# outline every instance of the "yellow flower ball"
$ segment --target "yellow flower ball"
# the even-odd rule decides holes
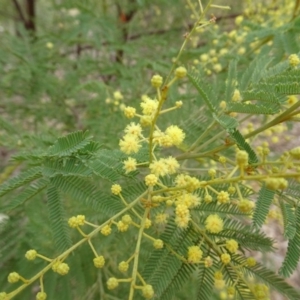
[[[205,226],[206,230],[210,232],[211,233],[218,233],[223,230],[223,221],[220,217],[219,215],[215,214],[208,216],[205,222]]]

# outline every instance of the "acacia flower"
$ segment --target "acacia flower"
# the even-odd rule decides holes
[[[108,279],[107,284],[107,288],[110,290],[115,289],[119,284],[118,280],[114,277],[112,277]]]
[[[199,246],[192,246],[188,247],[188,262],[191,263],[199,263],[201,261],[203,253]]]
[[[171,139],[173,145],[178,146],[182,143],[185,137],[185,133],[179,127],[175,125],[170,125],[165,131],[166,135],[168,135]]]
[[[126,224],[128,224],[128,225],[132,223],[132,219],[130,215],[127,214],[122,217],[122,221]]]
[[[107,236],[111,233],[111,229],[112,230],[110,225],[105,225],[101,230],[101,234],[105,235],[103,236]]]
[[[126,106],[128,107],[125,107],[123,111],[125,116],[128,118],[133,118],[135,116],[136,110],[134,107]]]
[[[250,268],[251,267],[255,266],[257,262],[256,261],[254,257],[248,257],[247,260],[247,264]]]
[[[217,198],[218,202],[218,203],[223,204],[228,203],[230,199],[229,197],[229,193],[224,191],[220,191],[218,194]]]
[[[158,106],[158,101],[156,100],[150,99],[148,96],[140,105],[142,109],[142,113],[145,115],[151,115],[156,112],[156,110]]]
[[[226,249],[232,253],[236,253],[236,252],[238,249],[238,244],[234,239],[230,239],[226,241],[226,246],[225,244]]]
[[[207,230],[212,233],[218,233],[223,230],[223,220],[217,214],[213,214],[208,216],[205,222],[205,226],[206,230]]]
[[[178,169],[180,166],[178,162],[174,157],[170,156],[168,158],[164,159],[163,160],[163,161],[165,164],[167,168],[167,174],[172,174],[176,173]]]
[[[112,184],[111,191],[114,195],[119,195],[121,193],[122,189],[120,185],[118,184],[114,184],[113,186]]]
[[[245,213],[250,213],[252,210],[255,204],[251,201],[247,199],[242,199],[238,204],[239,210]]]
[[[300,60],[297,54],[292,54],[288,57],[290,66],[295,67],[300,64]]]
[[[145,221],[144,228],[147,229],[151,227],[152,223],[152,222],[148,217]]]
[[[123,273],[127,272],[127,271],[129,267],[129,266],[128,262],[123,261],[119,263],[118,267],[119,271],[123,272]]]
[[[200,202],[200,198],[196,195],[191,193],[184,193],[184,194],[180,196],[177,198],[177,202],[180,203],[185,204],[188,208],[192,208],[198,206]]]
[[[157,249],[162,249],[164,244],[163,245],[163,241],[160,239],[156,239],[153,243],[154,248]]]
[[[233,102],[237,102],[241,100],[241,95],[239,90],[237,89],[235,89],[233,95],[231,99]]]
[[[120,221],[117,223],[117,227],[120,232],[124,232],[128,230],[129,225],[123,222],[124,221]]]
[[[95,258],[94,257],[93,262],[95,267],[98,268],[102,268],[105,264],[105,260],[103,256],[99,256]]]
[[[13,272],[9,274],[7,279],[9,283],[15,283],[19,281],[20,280],[20,276],[17,272]]]
[[[37,251],[33,249],[29,250],[28,250],[25,255],[26,259],[30,260],[34,260],[35,259],[37,255]]]
[[[175,222],[178,226],[183,228],[187,227],[188,223],[190,219],[190,213],[188,207],[184,204],[179,204],[176,206],[175,213],[176,215]]]
[[[159,75],[155,75],[151,78],[151,82],[152,86],[157,88],[161,87],[161,86],[163,82],[163,78]]]
[[[133,135],[137,137],[141,135],[142,131],[142,128],[140,124],[137,124],[133,122],[130,123],[130,124],[126,126],[125,130],[124,130],[126,134],[131,135]]]
[[[167,164],[166,166],[165,161],[164,159],[160,159],[160,160],[152,162],[149,166],[151,173],[155,174],[157,177],[166,175],[168,171]]]
[[[85,221],[85,216],[83,215],[77,215],[76,219],[77,217],[77,222],[79,226],[80,226],[84,225]]]
[[[183,103],[181,100],[180,101],[176,101],[175,104],[176,107],[178,108],[182,107]]]
[[[224,253],[221,255],[221,259],[222,263],[226,265],[227,264],[231,261],[231,257],[228,253]]]
[[[204,260],[204,266],[207,268],[212,266],[213,265],[213,261],[211,257],[209,256],[207,256]]]
[[[157,176],[153,174],[150,174],[146,176],[145,179],[145,184],[148,186],[152,186],[156,185],[158,181],[158,177]]]
[[[128,154],[137,153],[141,147],[141,146],[138,139],[135,135],[130,135],[126,134],[119,142],[120,150],[126,154]]]
[[[61,275],[66,275],[69,271],[70,268],[69,267],[66,263],[59,263],[56,269],[56,272]]]
[[[147,299],[151,299],[154,295],[154,291],[152,285],[146,284],[142,289],[142,293],[145,298]]]
[[[69,218],[68,223],[71,228],[74,228],[78,226],[78,222],[77,217],[73,216],[74,217]]]
[[[236,157],[236,161],[238,166],[242,167],[247,165],[248,163],[248,158],[249,156],[247,152],[243,150],[239,150],[238,152],[237,150]]]
[[[187,72],[186,68],[181,66],[181,67],[176,68],[175,71],[175,76],[180,79],[180,78],[184,78],[187,74]]]
[[[122,100],[123,98],[123,96],[121,92],[119,91],[115,91],[113,94],[114,98],[117,100]]]
[[[124,163],[123,169],[125,169],[125,172],[126,174],[136,170],[137,164],[137,163],[136,159],[135,159],[131,157],[130,157],[122,163]]]
[[[283,178],[267,178],[265,181],[266,187],[272,190],[283,189],[287,188],[288,184],[287,180]]]
[[[167,223],[167,219],[169,215],[165,213],[158,213],[155,217],[155,223],[160,224],[165,224]]]

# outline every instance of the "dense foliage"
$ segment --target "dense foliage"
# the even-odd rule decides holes
[[[4,0],[0,4],[0,96],[0,142],[2,159],[0,165],[0,299],[163,299],[239,299],[272,299],[275,292],[289,299],[300,299],[299,286],[292,287],[286,280],[297,270],[300,254],[300,146],[296,135],[299,119],[300,42],[297,34],[300,26],[300,1],[244,1],[224,3],[220,1],[149,1],[130,0],[122,1],[89,0],[43,1],[25,0],[24,7],[17,1]],[[275,252],[281,238],[289,241],[282,265],[277,269],[268,253]],[[275,233],[270,238],[270,226]]]

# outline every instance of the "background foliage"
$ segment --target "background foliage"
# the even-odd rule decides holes
[[[20,2],[5,0],[0,2],[0,68],[1,72],[0,89],[0,142],[2,159],[0,163],[1,198],[0,249],[0,291],[10,289],[6,275],[15,268],[26,277],[32,276],[43,266],[43,262],[32,263],[29,268],[24,256],[25,251],[33,248],[47,256],[54,257],[72,245],[80,236],[68,228],[66,220],[72,215],[85,214],[89,220],[99,224],[122,209],[117,197],[112,197],[109,190],[112,183],[118,180],[126,187],[124,194],[130,202],[146,188],[134,174],[123,174],[122,161],[126,156],[116,149],[122,131],[128,121],[123,117],[122,105],[138,106],[142,95],[152,93],[149,82],[154,73],[167,75],[184,39],[184,35],[193,25],[193,1],[150,1],[142,0],[108,1],[103,0],[29,1]],[[186,167],[209,168],[210,159],[217,160],[216,156],[205,154],[224,146],[224,134],[250,154],[250,163],[257,163],[257,154],[245,139],[254,136],[246,127],[248,119],[255,124],[255,129],[270,121],[270,117],[290,107],[286,96],[300,94],[298,70],[290,70],[287,58],[290,54],[298,53],[300,45],[297,33],[300,25],[298,14],[299,1],[267,1],[265,6],[253,1],[233,1],[230,12],[214,8],[209,12],[217,17],[216,24],[200,30],[189,43],[181,58],[181,63],[187,66],[190,72],[189,79],[180,84],[179,89],[171,87],[168,100],[170,104],[181,99],[185,103],[181,111],[174,111],[163,118],[162,123],[170,125],[175,119],[187,133],[183,153],[215,119],[217,125],[205,137],[211,143],[201,145],[203,158],[194,161]],[[104,282],[116,272],[118,262],[134,251],[135,233],[120,234],[116,231],[107,238],[95,240],[95,245],[110,262],[99,272],[90,262],[92,255],[90,248],[85,244],[69,257],[72,272],[66,278],[50,272],[45,283],[48,299],[122,299],[127,293],[128,286],[120,286],[117,291],[107,291]],[[211,299],[219,299],[219,293],[210,294],[213,283],[213,273],[208,270],[206,276],[192,266],[183,266],[173,257],[167,257],[167,250],[153,252],[151,244],[144,244],[140,264],[145,266],[143,276],[157,287],[157,297],[161,299],[188,299]],[[283,217],[284,237],[293,240],[289,245],[292,253],[299,252],[299,209],[293,210],[298,205],[299,187],[297,181],[292,181],[280,204]],[[192,229],[181,233],[172,222],[167,229],[158,226],[150,231],[153,235],[160,234],[181,253],[188,242],[197,238]],[[235,234],[233,230],[226,233],[236,238],[248,250],[271,251],[273,247],[270,239],[261,233],[254,232],[251,241]],[[253,215],[254,224],[259,228],[264,223],[274,195],[262,186],[257,203],[260,209]],[[290,299],[296,299],[296,292],[258,265],[255,272],[268,279],[271,285]],[[237,210],[231,211],[201,204],[199,220],[214,210],[235,216],[236,222],[230,228],[241,229],[244,225]],[[221,101],[230,101],[237,80],[244,100],[251,103],[230,103],[227,114],[219,115]],[[297,267],[299,254],[291,254],[281,269],[281,275],[288,277]],[[37,285],[23,291],[16,299],[34,299]],[[245,119],[238,128],[237,120],[228,114],[233,112],[244,114]],[[244,185],[242,189],[243,195],[250,196],[259,189]],[[148,152],[142,150],[136,157],[138,161],[143,161]],[[236,25],[235,18],[244,13],[244,22]],[[252,298],[240,288],[240,297],[247,300]],[[272,140],[262,129],[260,138]],[[232,155],[233,149],[224,148],[225,155]],[[33,4],[35,8],[34,14],[27,11]],[[260,203],[260,198],[268,199],[268,203]],[[165,265],[170,266],[169,272],[165,275]],[[286,127],[292,130],[293,125],[290,121]],[[235,256],[235,261],[241,261],[243,257]],[[199,288],[199,282],[208,286]],[[206,175],[196,173],[203,179]],[[209,55],[208,61],[203,55]]]

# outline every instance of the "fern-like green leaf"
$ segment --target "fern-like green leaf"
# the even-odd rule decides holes
[[[259,193],[254,212],[253,219],[253,224],[256,228],[260,228],[263,224],[266,218],[269,211],[269,209],[275,194],[275,191],[268,189],[264,184],[260,189]]]
[[[195,268],[195,266],[187,264],[181,264],[180,269],[179,267],[177,271],[174,275],[172,279],[167,286],[159,296],[161,300],[172,300],[174,295],[176,291],[180,290],[183,285],[189,280]]]
[[[289,299],[292,300],[296,300],[300,299],[300,295],[295,289],[285,282],[283,278],[282,278],[272,271],[264,267],[258,263],[253,267],[244,267],[243,270],[245,272],[250,276],[251,276],[264,283],[271,287],[272,289],[276,290],[281,294],[285,296]],[[240,258],[237,254],[232,256],[232,261],[238,264],[242,264],[245,260],[244,258]]]
[[[285,277],[289,277],[297,267],[300,257],[300,207],[298,206],[296,210],[296,230],[295,234],[293,238],[289,240],[287,252],[283,263],[282,266],[279,271],[279,274]]]
[[[65,216],[65,212],[60,194],[55,186],[49,186],[47,193],[47,206],[49,215],[50,225],[54,237],[54,241],[58,251],[60,253],[70,248],[72,244],[71,239],[69,234],[69,230]]]
[[[249,144],[247,143],[245,139],[240,132],[236,129],[235,130],[229,131],[229,133],[231,137],[235,142],[239,148],[239,149],[243,150],[247,152],[249,156],[249,164],[257,163],[258,161],[257,155],[256,154]]]
[[[240,90],[245,91],[249,85],[250,86],[253,82],[258,82],[262,75],[262,70],[270,63],[271,59],[271,58],[267,56],[262,52],[249,64],[249,65],[247,69],[244,72],[241,79],[239,86]]]
[[[50,180],[51,184],[57,188],[64,193],[65,193],[70,196],[75,200],[85,202],[89,200],[92,196],[95,191],[95,186],[89,181],[84,178],[81,178],[77,176],[66,176],[58,175],[56,176],[51,178]]]
[[[77,131],[60,138],[50,147],[47,154],[50,156],[68,156],[75,152],[76,152],[81,149],[83,149],[89,144],[92,137],[88,135],[88,132],[78,131]]]
[[[281,94],[290,95],[300,94],[300,86],[299,81],[293,81],[295,82],[280,83],[276,84],[275,89],[276,92]]]
[[[44,176],[48,177],[52,177],[58,175],[58,174],[67,175],[73,175],[78,176],[87,177],[92,175],[92,171],[87,167],[80,161],[78,159],[72,158],[68,158],[70,159],[62,160],[46,160],[44,163],[42,171]]]
[[[197,90],[200,95],[209,109],[212,113],[216,113],[216,110],[212,103],[212,102],[209,98],[207,94],[200,84],[200,80],[196,77],[192,75],[188,74],[187,75],[187,76],[190,81],[194,86]]]
[[[28,200],[32,198],[38,194],[46,188],[48,184],[48,180],[41,178],[43,179],[40,179],[36,182],[32,183],[29,187],[27,187],[10,201],[8,205],[4,208],[5,211],[9,211],[21,205]]]
[[[237,119],[234,118],[226,115],[217,116],[214,114],[213,116],[216,121],[225,129],[228,131],[232,131],[233,130],[238,126],[238,122]]]
[[[214,278],[214,270],[211,268],[206,268],[203,263],[198,268],[198,285],[197,300],[209,300],[213,299],[211,298],[213,290]]]
[[[234,239],[244,248],[252,250],[268,252],[270,251],[274,251],[273,244],[273,240],[266,236],[262,233],[251,229],[251,227],[247,226],[243,223],[232,219],[224,219],[224,230],[214,236],[219,238]]]
[[[80,154],[86,154],[88,155],[96,153],[101,147],[101,145],[99,143],[92,140],[87,144],[87,145],[80,149]]]
[[[199,239],[199,236],[193,231],[191,227],[185,230],[180,230],[174,226],[174,220],[170,220],[170,224],[171,234],[168,234],[168,240],[164,233],[160,237],[165,243],[166,247],[159,251],[154,251],[146,263],[142,274],[146,281],[151,283],[153,286],[157,296],[162,299],[171,299],[169,297],[186,282],[191,275],[193,269],[192,265],[184,264],[168,250],[170,247],[180,255],[185,255],[188,246],[192,244],[194,239],[195,240]]]
[[[234,285],[236,293],[234,299],[248,300],[252,300],[255,299],[255,296],[243,280],[240,279],[239,274],[236,270],[230,266],[225,266],[224,269],[224,278],[226,279],[227,283],[230,287]],[[232,261],[233,265],[234,261]]]
[[[280,100],[278,96],[271,90],[270,91],[266,90],[261,90],[253,89],[251,90],[247,90],[243,92],[242,91],[242,95],[243,101],[253,100],[257,100],[259,102],[257,103],[264,102],[268,103],[273,103],[279,104],[280,102]]]
[[[62,192],[68,195],[73,199],[84,203],[95,211],[106,215],[109,217],[117,213],[124,208],[124,205],[120,202],[119,198],[110,194],[108,195],[102,192],[97,190],[95,186],[89,181],[84,178],[75,176],[66,176],[58,175],[51,178],[51,183],[55,186]],[[122,192],[127,201],[128,200],[124,194],[123,190]],[[141,194],[146,190],[144,190],[139,194]]]
[[[246,217],[244,216],[248,216],[252,213],[247,213],[243,212],[236,206],[225,204],[221,204],[221,205],[216,202],[209,203],[201,202],[201,204],[194,208],[195,211],[206,214],[206,215],[216,213],[222,215],[230,215],[241,216]]]
[[[294,236],[296,232],[296,221],[295,212],[293,211],[293,207],[289,204],[285,203],[284,198],[285,200],[285,196],[283,195],[282,194],[279,198],[279,202],[282,216],[284,227],[284,236],[289,239],[292,239]]]
[[[237,69],[236,71],[237,66],[237,62],[236,60],[232,60],[229,65],[228,74],[226,82],[225,91],[225,100],[227,103],[232,100],[233,93],[236,87]]]
[[[11,191],[12,191],[22,186],[39,178],[42,177],[41,168],[39,167],[34,167],[22,173],[21,173],[13,178],[10,179],[6,182],[0,187],[0,197]]]
[[[278,113],[280,109],[280,106],[276,104],[272,104],[268,105],[268,106],[249,103],[248,104],[244,103],[234,102],[232,102],[228,104],[227,109],[228,112],[235,112],[251,114],[258,114],[270,115]]]
[[[91,169],[94,174],[100,177],[108,180],[112,182],[116,181],[120,178],[122,170],[123,165],[120,160],[113,155],[112,151],[106,150],[102,150],[97,153],[97,159],[91,160],[90,160],[86,163],[87,167]]]

